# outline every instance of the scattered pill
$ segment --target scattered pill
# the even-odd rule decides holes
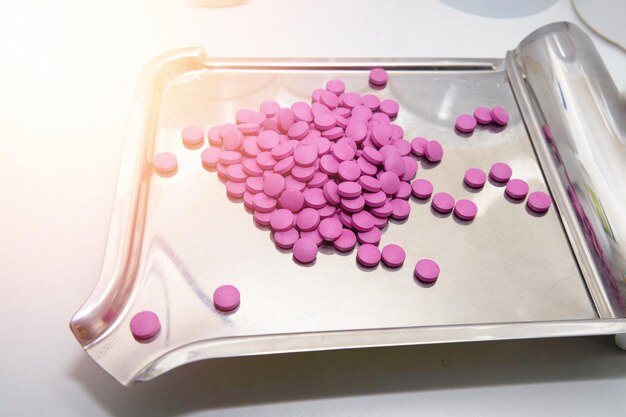
[[[429,161],[435,163],[441,161],[443,154],[443,149],[440,143],[434,140],[430,141],[426,144],[424,154]]]
[[[385,69],[381,68],[374,68],[370,71],[369,78],[369,82],[374,85],[377,86],[384,86],[387,84],[388,80],[388,75]]]
[[[433,186],[431,182],[425,179],[416,179],[411,185],[412,193],[415,197],[421,199],[425,199],[429,198],[432,194],[433,190]]]
[[[535,212],[540,213],[544,213],[548,211],[551,205],[552,200],[548,194],[543,192],[537,191],[539,192],[533,192],[528,195],[528,199],[527,204],[529,208]]]
[[[177,159],[175,155],[169,152],[162,152],[155,155],[152,162],[155,170],[159,173],[167,174],[171,173],[177,169]]]
[[[357,251],[357,261],[362,265],[366,267],[374,267],[380,263],[381,257],[381,253],[377,246],[370,244],[362,244]]]
[[[393,244],[389,244],[384,246],[381,252],[381,257],[384,264],[390,267],[395,268],[402,266],[404,262],[406,257],[406,253],[400,246]]]
[[[202,129],[196,126],[188,126],[181,130],[181,135],[184,145],[193,147],[198,146],[204,143],[204,134]]]
[[[469,133],[473,132],[477,124],[477,121],[474,116],[466,114],[462,114],[457,117],[455,124],[455,128],[461,132],[465,133]]]
[[[272,230],[279,232],[287,230],[294,226],[294,214],[290,210],[286,209],[279,209],[272,212],[270,216],[269,224]]]
[[[497,106],[493,108],[492,107],[491,114],[494,122],[499,125],[504,126],[508,124],[509,120],[509,115],[506,110],[502,107],[501,106]]]
[[[437,211],[444,214],[451,212],[453,210],[455,201],[453,197],[449,194],[444,192],[439,192],[434,195],[432,201],[432,207]]]
[[[317,244],[314,239],[308,238],[299,238],[295,243],[293,247],[293,255],[296,260],[302,263],[309,263],[313,262],[316,258],[318,249]]]
[[[240,292],[235,286],[231,285],[222,285],[215,290],[213,295],[213,299],[214,305],[218,310],[227,312],[236,309],[240,304]]]
[[[133,336],[136,340],[145,341],[154,337],[159,331],[161,327],[159,318],[158,318],[157,314],[151,311],[141,311],[133,316],[130,322],[130,329]]]
[[[514,199],[524,199],[528,193],[529,188],[528,184],[524,181],[520,179],[511,179],[507,184],[505,190],[506,194],[510,197]]]
[[[505,183],[509,181],[512,175],[512,170],[510,166],[504,163],[496,163],[491,166],[490,171],[490,176],[495,182]]]
[[[342,228],[341,234],[339,238],[333,241],[333,247],[338,250],[342,252],[346,252],[352,250],[356,245],[357,240],[355,233],[351,230],[346,228]]]
[[[205,167],[212,168],[216,167],[219,159],[219,155],[221,151],[219,148],[210,147],[203,150],[201,154],[201,158],[202,162]]]
[[[428,140],[422,137],[415,137],[411,142],[411,150],[413,154],[419,157],[425,156],[425,151]]]
[[[359,243],[363,244],[378,245],[380,241],[382,234],[378,227],[375,227],[370,230],[366,232],[357,232],[357,238]],[[386,224],[386,219],[385,222]]]
[[[464,182],[470,187],[475,188],[482,188],[486,182],[486,173],[482,170],[478,168],[471,168],[466,171],[464,178]]]
[[[454,214],[459,218],[463,220],[469,221],[474,219],[477,213],[477,208],[476,204],[469,200],[465,199],[461,199],[456,202],[454,209]]]
[[[289,228],[289,229],[282,231],[274,233],[274,238],[275,244],[279,247],[283,249],[291,249],[294,245],[296,241],[300,238],[299,232],[294,228]]]
[[[432,283],[436,281],[440,273],[440,269],[438,265],[435,261],[428,259],[422,259],[417,262],[415,268],[415,276],[421,281],[427,283]]]
[[[476,120],[479,124],[486,125],[492,123],[493,119],[491,114],[491,110],[485,107],[479,107],[474,110],[473,115]]]

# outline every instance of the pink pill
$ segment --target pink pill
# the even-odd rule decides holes
[[[249,136],[244,139],[242,146],[242,150],[243,154],[249,157],[254,157],[258,155],[261,151],[258,145],[258,138],[255,136]]]
[[[548,211],[551,205],[552,200],[548,194],[543,192],[533,192],[529,194],[527,204],[530,209],[538,213],[544,213]]]
[[[459,219],[470,221],[474,219],[477,213],[477,208],[476,204],[469,200],[461,199],[456,202],[454,209],[454,213]]]
[[[368,131],[367,126],[363,122],[356,120],[351,120],[345,130],[345,135],[353,140],[358,143],[363,141],[367,135]]]
[[[339,100],[338,96],[334,93],[330,91],[325,91],[321,94],[320,99],[320,103],[321,103],[330,109],[335,109],[339,104]]]
[[[296,241],[300,238],[298,231],[294,228],[289,228],[289,229],[282,231],[274,233],[274,241],[277,246],[283,249],[291,249],[294,245]]]
[[[371,244],[364,244],[359,247],[357,254],[357,261],[362,265],[366,267],[373,267],[377,266],[381,259],[381,254],[379,248]]]
[[[367,146],[363,148],[362,153],[363,157],[369,162],[376,165],[381,164],[383,161],[383,157],[381,153],[376,149],[373,147]]]
[[[313,142],[318,149],[318,156],[321,156],[329,153],[331,149],[331,142],[326,138],[322,137],[318,137],[313,140]]]
[[[384,264],[390,267],[395,268],[402,266],[404,262],[406,257],[406,253],[400,246],[393,244],[389,244],[384,246],[381,253],[382,260]]]
[[[325,155],[320,158],[320,170],[325,173],[332,176],[336,175],[338,173],[339,161],[331,155]]]
[[[355,235],[353,231],[345,228],[343,228],[340,237],[333,241],[333,247],[341,252],[346,252],[352,250],[356,245],[357,240]]]
[[[357,120],[363,122],[367,122],[372,116],[372,110],[364,105],[360,105],[353,108],[351,114],[352,120]]]
[[[304,167],[295,165],[291,170],[291,174],[297,181],[307,182],[311,180],[315,174],[316,170],[315,166]]]
[[[229,180],[235,182],[245,182],[248,176],[244,170],[241,164],[236,164],[232,165],[229,165],[226,170],[227,175]]]
[[[367,175],[372,176],[376,175],[378,171],[377,167],[369,162],[363,157],[359,157],[357,160],[357,165],[362,172],[363,174]]]
[[[243,143],[243,134],[237,129],[233,128],[228,130],[227,130],[223,136],[223,148],[227,151],[238,151]]]
[[[294,147],[288,142],[283,142],[275,146],[271,149],[270,154],[274,159],[278,161],[292,155],[294,151]]]
[[[214,305],[218,310],[223,311],[231,311],[237,308],[240,304],[240,294],[239,290],[235,287],[231,285],[222,285],[216,289],[213,295],[213,299]]]
[[[250,210],[254,210],[254,206],[253,201],[254,194],[250,192],[246,189],[243,196],[243,202],[245,207]]]
[[[267,117],[272,117],[276,115],[279,111],[280,110],[280,106],[277,102],[273,101],[264,101],[260,106],[260,111],[264,113]]]
[[[496,124],[503,126],[507,125],[509,121],[509,115],[505,109],[503,107],[499,106],[494,106],[496,107],[492,108],[491,113],[493,120]]]
[[[133,336],[136,340],[145,341],[154,337],[159,331],[161,327],[159,318],[158,318],[157,314],[151,311],[141,311],[133,316],[130,322],[130,329]]]
[[[277,162],[276,163],[273,168],[274,172],[281,175],[285,175],[287,174],[294,168],[295,164],[295,159],[291,156],[289,156]]]
[[[326,90],[327,90],[333,93],[338,96],[339,96],[344,93],[345,89],[345,85],[343,81],[334,79],[333,80],[329,80],[326,84]]]
[[[344,181],[357,181],[361,174],[361,170],[356,162],[352,161],[344,161],[339,164],[338,170],[338,174],[340,178]]]
[[[408,200],[411,195],[412,191],[411,185],[407,182],[401,180],[398,191],[394,196],[397,198],[401,199]]]
[[[166,174],[175,171],[177,168],[177,159],[175,155],[171,153],[167,152],[162,152],[154,155],[152,163],[154,168],[158,173],[162,173]]]
[[[434,195],[432,201],[432,207],[437,211],[444,214],[451,212],[453,210],[455,202],[453,197],[449,194],[444,192],[439,192]]]
[[[428,140],[422,137],[415,137],[411,142],[411,150],[413,154],[420,157],[425,155],[425,151]]]
[[[295,115],[291,109],[281,109],[277,116],[277,127],[283,132],[287,132],[290,127],[295,123]]]
[[[246,180],[246,190],[251,193],[255,194],[263,191],[263,178],[261,177],[248,177]]]
[[[478,168],[471,168],[466,171],[464,178],[464,182],[470,187],[475,188],[479,188],[483,187],[486,181],[486,176],[485,172]]]
[[[258,224],[262,226],[269,226],[270,216],[271,218],[271,212],[261,212],[257,210],[255,210],[253,216],[253,220]]]
[[[392,133],[392,139],[390,143],[393,146],[399,151],[399,155],[402,156],[406,156],[411,153],[411,144],[407,141],[401,138],[400,139],[394,138]],[[392,132],[394,131],[393,127],[396,125],[392,125]]]
[[[391,199],[390,203],[392,207],[392,212],[391,217],[398,220],[403,220],[409,217],[411,209],[410,205],[406,200],[400,199]]]
[[[381,184],[381,189],[384,193],[388,195],[392,195],[396,193],[399,189],[400,180],[397,174],[393,172],[385,172],[380,175],[379,180]]]
[[[381,68],[374,68],[370,71],[369,78],[369,82],[374,85],[377,86],[384,86],[387,84],[388,80],[388,75],[385,69]]]
[[[504,163],[496,163],[491,166],[490,171],[490,175],[493,180],[497,182],[504,183],[508,182],[512,175],[512,171],[511,167]]]
[[[443,149],[440,143],[434,140],[428,142],[425,148],[424,154],[429,161],[434,163],[442,160],[443,154]]]
[[[222,145],[222,141],[221,137],[219,133],[220,128],[216,126],[209,129],[207,133],[207,135],[210,145],[215,146],[220,146]]]
[[[202,151],[201,155],[201,159],[204,166],[209,168],[213,168],[218,164],[219,157],[221,150],[218,148],[207,148]]]
[[[296,218],[296,225],[300,231],[309,231],[313,230],[317,228],[320,222],[320,218],[319,214],[316,209],[310,208],[303,208]]]
[[[301,191],[291,189],[287,189],[283,191],[278,201],[281,207],[295,213],[299,212],[304,206],[304,197]]]
[[[338,184],[338,192],[339,196],[346,198],[354,198],[360,196],[362,193],[362,186],[355,182],[348,181]]]
[[[366,211],[362,211],[355,213],[352,217],[352,224],[355,229],[360,232],[366,232],[374,228],[374,216],[370,213]]]
[[[388,218],[374,216],[376,229],[377,228],[380,229],[384,228],[387,224],[388,222]]]
[[[293,113],[296,120],[306,122],[307,124],[313,122],[313,114],[311,108],[308,103],[302,102],[296,102],[292,104],[291,109]]]
[[[319,223],[318,231],[324,240],[332,242],[340,237],[343,229],[342,224],[338,219],[334,218],[326,218]]]
[[[328,180],[328,175],[322,172],[316,172],[310,180],[308,181],[307,186],[310,188],[321,188],[329,179]]]
[[[312,166],[315,162],[317,158],[317,148],[313,145],[309,145],[301,144],[297,146],[294,152],[294,157],[296,164],[303,167],[307,167]]]
[[[421,199],[425,199],[429,198],[432,194],[433,190],[433,186],[431,182],[425,179],[416,179],[411,185],[412,190],[412,194],[417,198]]]
[[[275,231],[284,231],[293,227],[294,225],[294,217],[293,213],[289,210],[285,209],[279,209],[272,212],[270,218],[270,227]]]
[[[336,143],[333,147],[331,151],[332,155],[340,162],[344,161],[348,161],[353,159],[355,155],[355,152],[352,147],[344,143]]]
[[[361,104],[364,106],[369,108],[370,110],[375,111],[379,108],[380,104],[380,99],[376,96],[372,94],[365,94],[362,98]]]
[[[363,175],[359,178],[358,183],[362,188],[364,190],[368,192],[377,192],[381,190],[381,184],[379,180],[373,177],[365,175]]]
[[[366,232],[357,232],[357,238],[360,244],[365,245],[363,244],[378,245],[381,239],[382,233],[379,228],[375,227],[370,230]],[[384,221],[386,224],[386,219]]]
[[[304,191],[306,184],[303,182],[297,180],[290,175],[289,175],[285,177],[286,189],[292,189],[300,191]]]
[[[236,182],[228,180],[226,184],[226,191],[228,196],[235,198],[242,198],[246,190],[246,186],[245,182]]]
[[[314,124],[316,128],[322,131],[330,129],[336,125],[336,119],[334,115],[330,113],[321,113],[323,114],[316,115],[314,119]]]
[[[323,194],[329,204],[334,205],[338,205],[340,202],[340,198],[338,190],[338,185],[334,181],[330,181],[323,185]]]
[[[256,210],[260,212],[270,212],[274,210],[276,206],[277,202],[276,200],[272,198],[261,192],[255,195],[253,199],[253,203]]]
[[[219,154],[218,160],[221,165],[227,165],[236,164],[241,162],[242,157],[240,153],[235,151],[224,151]]]
[[[275,198],[279,196],[283,191],[285,187],[285,181],[283,176],[278,174],[270,173],[265,175],[263,181],[263,190],[266,195],[270,197]]]
[[[381,218],[385,218],[385,219],[392,215],[393,207],[390,202],[391,201],[385,201],[383,205],[379,207],[372,208],[370,212],[376,217]]]
[[[426,283],[430,283],[435,282],[438,278],[440,271],[438,264],[432,260],[428,259],[422,259],[416,263],[414,274],[421,281]]]
[[[259,124],[253,123],[242,123],[237,126],[238,129],[242,134],[247,135],[251,135],[259,133],[260,129],[260,128]]]
[[[241,165],[243,170],[247,175],[252,176],[262,176],[264,171],[257,164],[255,159],[251,158],[252,159],[247,159],[242,162]]]
[[[389,125],[376,125],[371,130],[371,140],[376,146],[380,148],[386,145],[390,144],[391,138],[391,129]]]
[[[336,140],[342,137],[344,133],[344,130],[340,127],[336,126],[324,131],[321,133],[323,137],[328,139],[331,140]]]
[[[375,193],[363,193],[363,197],[367,206],[373,208],[384,206],[387,196],[384,191],[380,191]]]
[[[189,126],[184,128],[181,132],[181,134],[184,145],[189,146],[198,146],[204,143],[204,134],[202,129],[196,126]]]
[[[314,102],[318,102],[320,99],[321,95],[324,91],[324,89],[319,88],[315,88],[317,89],[314,89],[311,95],[312,101]]]
[[[252,118],[252,113],[253,115],[254,111],[250,109],[245,108],[243,109],[237,110],[235,116],[237,123],[240,124],[249,122]]]
[[[473,132],[476,127],[477,122],[473,115],[463,114],[457,117],[455,124],[456,129],[464,133],[469,133]]]
[[[393,100],[389,99],[384,99],[386,100],[381,101],[379,108],[381,112],[382,112],[388,116],[392,119],[396,117],[398,113],[399,109],[399,106],[397,102]]]
[[[335,215],[337,210],[335,206],[329,205],[327,205],[317,210],[321,220],[331,217]]]
[[[340,99],[342,106],[347,107],[345,108],[351,109],[361,104],[361,97],[358,93],[352,92],[347,92],[342,95]]]
[[[310,231],[304,232],[300,232],[300,238],[305,238],[310,239],[319,247],[324,241],[324,240],[319,233],[318,229],[317,228],[315,229]]]
[[[479,107],[474,110],[473,115],[478,123],[484,125],[490,124],[493,120],[491,113],[491,110],[485,107]]]
[[[309,132],[309,126],[307,122],[303,121],[298,121],[292,125],[289,129],[287,134],[290,139],[299,140],[303,139]]]
[[[393,172],[399,177],[403,176],[405,172],[406,168],[405,161],[401,156],[397,155],[390,155],[384,159],[383,164],[385,171]]]
[[[338,213],[338,217],[341,223],[346,227],[351,228],[353,227],[352,222],[352,218],[350,214],[345,212],[339,209]]]
[[[316,259],[318,248],[316,243],[313,239],[309,238],[299,238],[295,243],[293,247],[293,257],[298,261],[302,263],[311,263]]]
[[[527,183],[520,179],[511,179],[507,184],[505,190],[506,194],[510,197],[514,199],[524,199],[529,191],[529,187]]]
[[[412,181],[415,176],[418,170],[418,165],[416,160],[411,157],[407,156],[403,156],[402,158],[404,165],[404,173],[400,177],[401,181]]]
[[[269,151],[280,142],[280,137],[278,133],[274,131],[270,130],[265,130],[258,135],[257,143],[260,149],[264,151]]]
[[[304,191],[304,196],[305,202],[307,206],[316,209],[320,209],[326,205],[326,199],[324,195],[323,190],[319,188],[309,188]]]
[[[364,209],[365,201],[363,196],[359,196],[355,198],[341,198],[341,208],[345,211],[351,213],[355,213],[360,211]]]

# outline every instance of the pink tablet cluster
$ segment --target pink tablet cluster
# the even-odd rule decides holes
[[[501,106],[496,106],[491,109],[484,107],[479,107],[474,110],[473,115],[466,114],[462,114],[457,117],[455,123],[455,127],[459,132],[466,133],[472,133],[478,124],[483,125],[495,124],[499,126],[506,126],[509,121],[509,113]]]

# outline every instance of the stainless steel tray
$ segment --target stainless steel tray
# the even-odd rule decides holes
[[[354,347],[614,333],[625,333],[623,263],[624,216],[612,193],[606,193],[606,176],[592,176],[599,162],[579,155],[592,137],[585,124],[598,115],[614,116],[592,133],[594,141],[622,141],[615,157],[624,159],[623,121],[617,120],[624,102],[609,103],[617,93],[609,78],[600,86],[588,75],[609,77],[589,39],[571,24],[553,24],[534,33],[504,59],[470,60],[369,59],[365,60],[225,60],[208,58],[200,48],[174,51],[155,59],[142,75],[131,115],[102,271],[96,289],[69,325],[88,354],[122,384],[150,379],[178,365],[205,358]],[[354,253],[340,254],[324,246],[314,266],[296,266],[288,252],[277,250],[266,231],[256,226],[240,202],[229,201],[216,174],[203,170],[199,151],[182,147],[179,130],[190,123],[208,127],[232,121],[237,108],[255,108],[264,100],[273,99],[284,105],[309,98],[312,90],[334,77],[345,80],[348,90],[368,93],[367,74],[371,66],[383,66],[390,71],[390,84],[376,95],[397,100],[402,108],[397,120],[409,139],[417,135],[440,140],[447,152],[439,167],[421,163],[418,177],[431,179],[436,189],[476,201],[480,215],[470,224],[434,214],[429,205],[411,199],[412,213],[407,221],[391,223],[384,231],[381,244],[399,243],[407,250],[407,262],[400,270],[358,268]],[[544,216],[532,216],[525,207],[506,200],[502,188],[490,183],[477,194],[462,185],[463,174],[468,167],[487,168],[496,161],[505,161],[536,190],[550,190],[557,205]],[[455,116],[481,105],[504,105],[512,117],[506,129],[478,129],[469,137],[459,137],[453,130]],[[156,311],[163,321],[160,336],[150,343],[136,343],[127,327],[131,316],[144,308]],[[236,284],[242,294],[242,304],[234,314],[222,314],[213,308],[211,296],[215,287],[224,283]],[[438,283],[429,287],[413,279],[413,264],[422,257],[435,258],[443,268]],[[152,175],[150,161],[154,152],[173,151],[179,159],[179,172],[170,179]],[[609,186],[623,187],[624,165],[614,165],[618,175]],[[605,241],[607,225],[613,237],[606,247]],[[548,122],[554,139],[545,140]],[[552,87],[557,73],[558,92]]]

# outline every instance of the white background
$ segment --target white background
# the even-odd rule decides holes
[[[434,1],[310,1],[248,0],[244,5],[221,9],[197,8],[176,0],[128,1],[0,1],[0,356],[0,416],[14,416],[305,415],[537,415],[626,416],[626,354],[615,348],[611,337],[463,344],[312,353],[207,361],[177,369],[151,382],[123,388],[96,365],[82,351],[68,329],[68,321],[93,288],[101,266],[127,118],[136,79],[143,65],[154,56],[175,47],[203,45],[211,56],[256,57],[270,56],[369,57],[501,57],[531,31],[546,23],[563,20],[580,22],[569,1],[563,1],[536,15],[512,20],[471,16]],[[626,59],[624,52],[591,34],[622,94],[626,89]]]

